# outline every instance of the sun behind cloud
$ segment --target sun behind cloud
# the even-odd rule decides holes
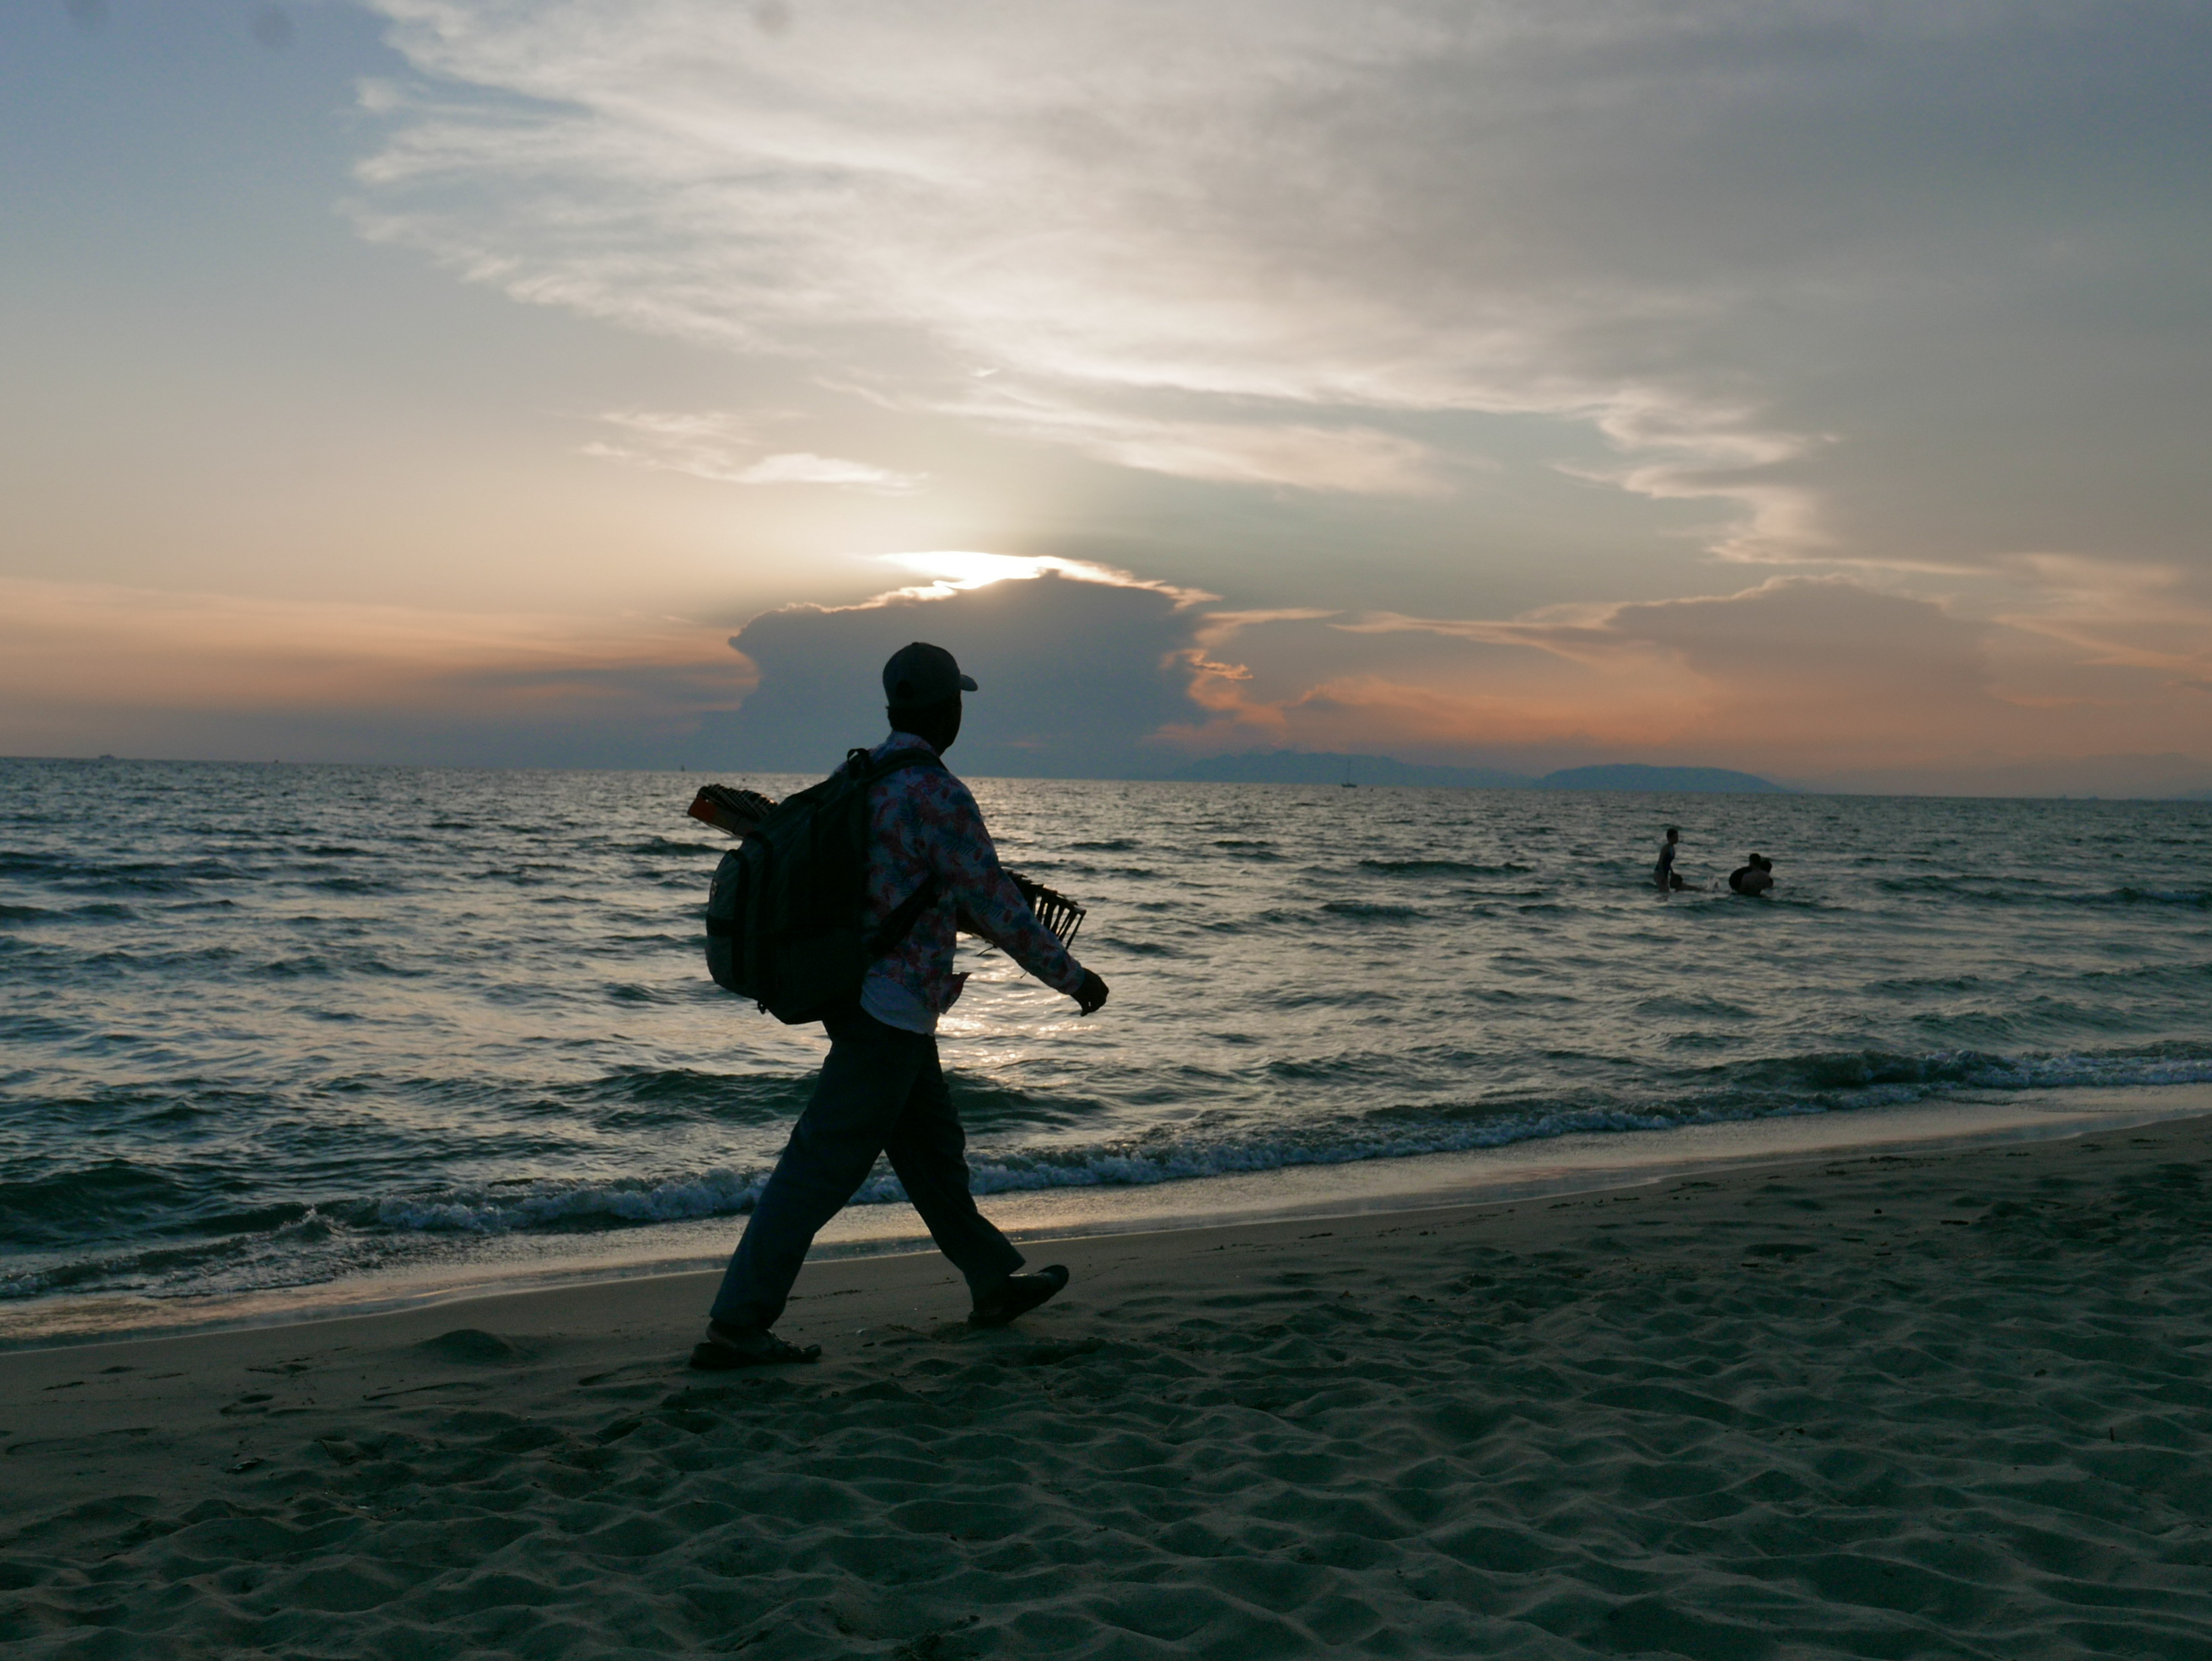
[[[1181,587],[1093,563],[1051,556],[1022,556],[969,551],[937,551],[876,555],[879,562],[903,568],[931,579],[927,583],[895,591],[896,598],[939,599],[1003,581],[1030,580],[1049,573],[1072,581],[1118,587],[1147,589],[1170,596],[1181,606],[1206,603],[1220,598],[1199,589]]]

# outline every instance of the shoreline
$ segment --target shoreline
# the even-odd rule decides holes
[[[684,1365],[713,1275],[669,1275],[493,1296],[380,1315],[0,1354],[0,1445],[12,1502],[0,1530],[0,1641],[30,1654],[120,1653],[560,1653],[589,1658],[738,1651],[774,1661],[863,1653],[1030,1661],[1106,1654],[1534,1656],[2197,1655],[2212,1645],[2212,1494],[2197,1476],[2212,1446],[2212,1117],[2197,1113],[2052,1135],[1805,1155],[1565,1195],[1060,1240],[1075,1282],[1012,1329],[968,1329],[964,1287],[933,1254],[811,1261],[781,1331],[826,1347],[818,1366],[702,1376]]]
[[[1200,1232],[1246,1223],[1310,1221],[1635,1188],[1693,1174],[1887,1150],[1944,1151],[2002,1142],[2072,1138],[2100,1124],[2114,1129],[2212,1113],[2212,1083],[1971,1092],[1908,1104],[1724,1120],[1653,1131],[1578,1133],[1457,1152],[1299,1165],[1143,1185],[1007,1190],[981,1197],[988,1215],[1017,1243]],[[591,1252],[564,1251],[562,1237],[510,1237],[506,1268],[480,1260],[450,1270],[351,1277],[310,1286],[199,1299],[87,1298],[0,1313],[0,1355],[374,1317],[473,1300],[719,1271],[743,1227],[743,1214],[694,1219],[601,1237]],[[933,1248],[911,1208],[902,1203],[848,1207],[818,1236],[810,1262],[932,1253]]]

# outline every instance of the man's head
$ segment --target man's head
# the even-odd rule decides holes
[[[941,754],[957,739],[962,724],[962,692],[978,690],[976,681],[962,672],[951,653],[939,647],[919,642],[908,644],[892,655],[883,670],[887,717],[893,730],[918,735]]]
[[[1665,838],[1670,843],[1679,842],[1680,831],[1678,827],[1670,825],[1665,828]]]

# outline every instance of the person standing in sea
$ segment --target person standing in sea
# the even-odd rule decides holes
[[[1664,840],[1653,871],[1652,879],[1655,885],[1662,890],[1672,890],[1684,885],[1681,879],[1674,873],[1673,866],[1680,838],[1679,826],[1666,827]]]
[[[819,1345],[797,1346],[773,1334],[815,1233],[850,1200],[883,1153],[939,1247],[965,1277],[972,1295],[971,1325],[1003,1326],[1058,1293],[1069,1281],[1063,1265],[1023,1274],[1024,1258],[976,1208],[969,1187],[963,1127],[947,1092],[934,1036],[939,1017],[960,995],[966,976],[953,973],[955,933],[963,926],[997,943],[1030,974],[1073,997],[1086,1017],[1105,1003],[1109,989],[1042,926],[1004,872],[972,794],[942,764],[918,764],[890,773],[871,787],[863,927],[875,928],[933,876],[939,893],[896,947],[869,966],[858,999],[824,1018],[831,1044],[812,1094],[757,1203],[712,1306],[707,1337],[693,1348],[691,1366],[708,1371],[817,1360]],[[941,757],[960,733],[963,693],[979,690],[945,648],[916,642],[895,653],[882,672],[891,734],[871,753],[872,761],[916,748]]]

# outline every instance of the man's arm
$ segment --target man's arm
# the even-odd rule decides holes
[[[1000,946],[1036,978],[1075,998],[1086,1015],[1104,1003],[1108,994],[1104,981],[1076,961],[1060,940],[1043,928],[999,863],[994,845],[970,793],[950,774],[936,774],[924,786],[932,800],[926,851],[944,891],[982,936]]]

